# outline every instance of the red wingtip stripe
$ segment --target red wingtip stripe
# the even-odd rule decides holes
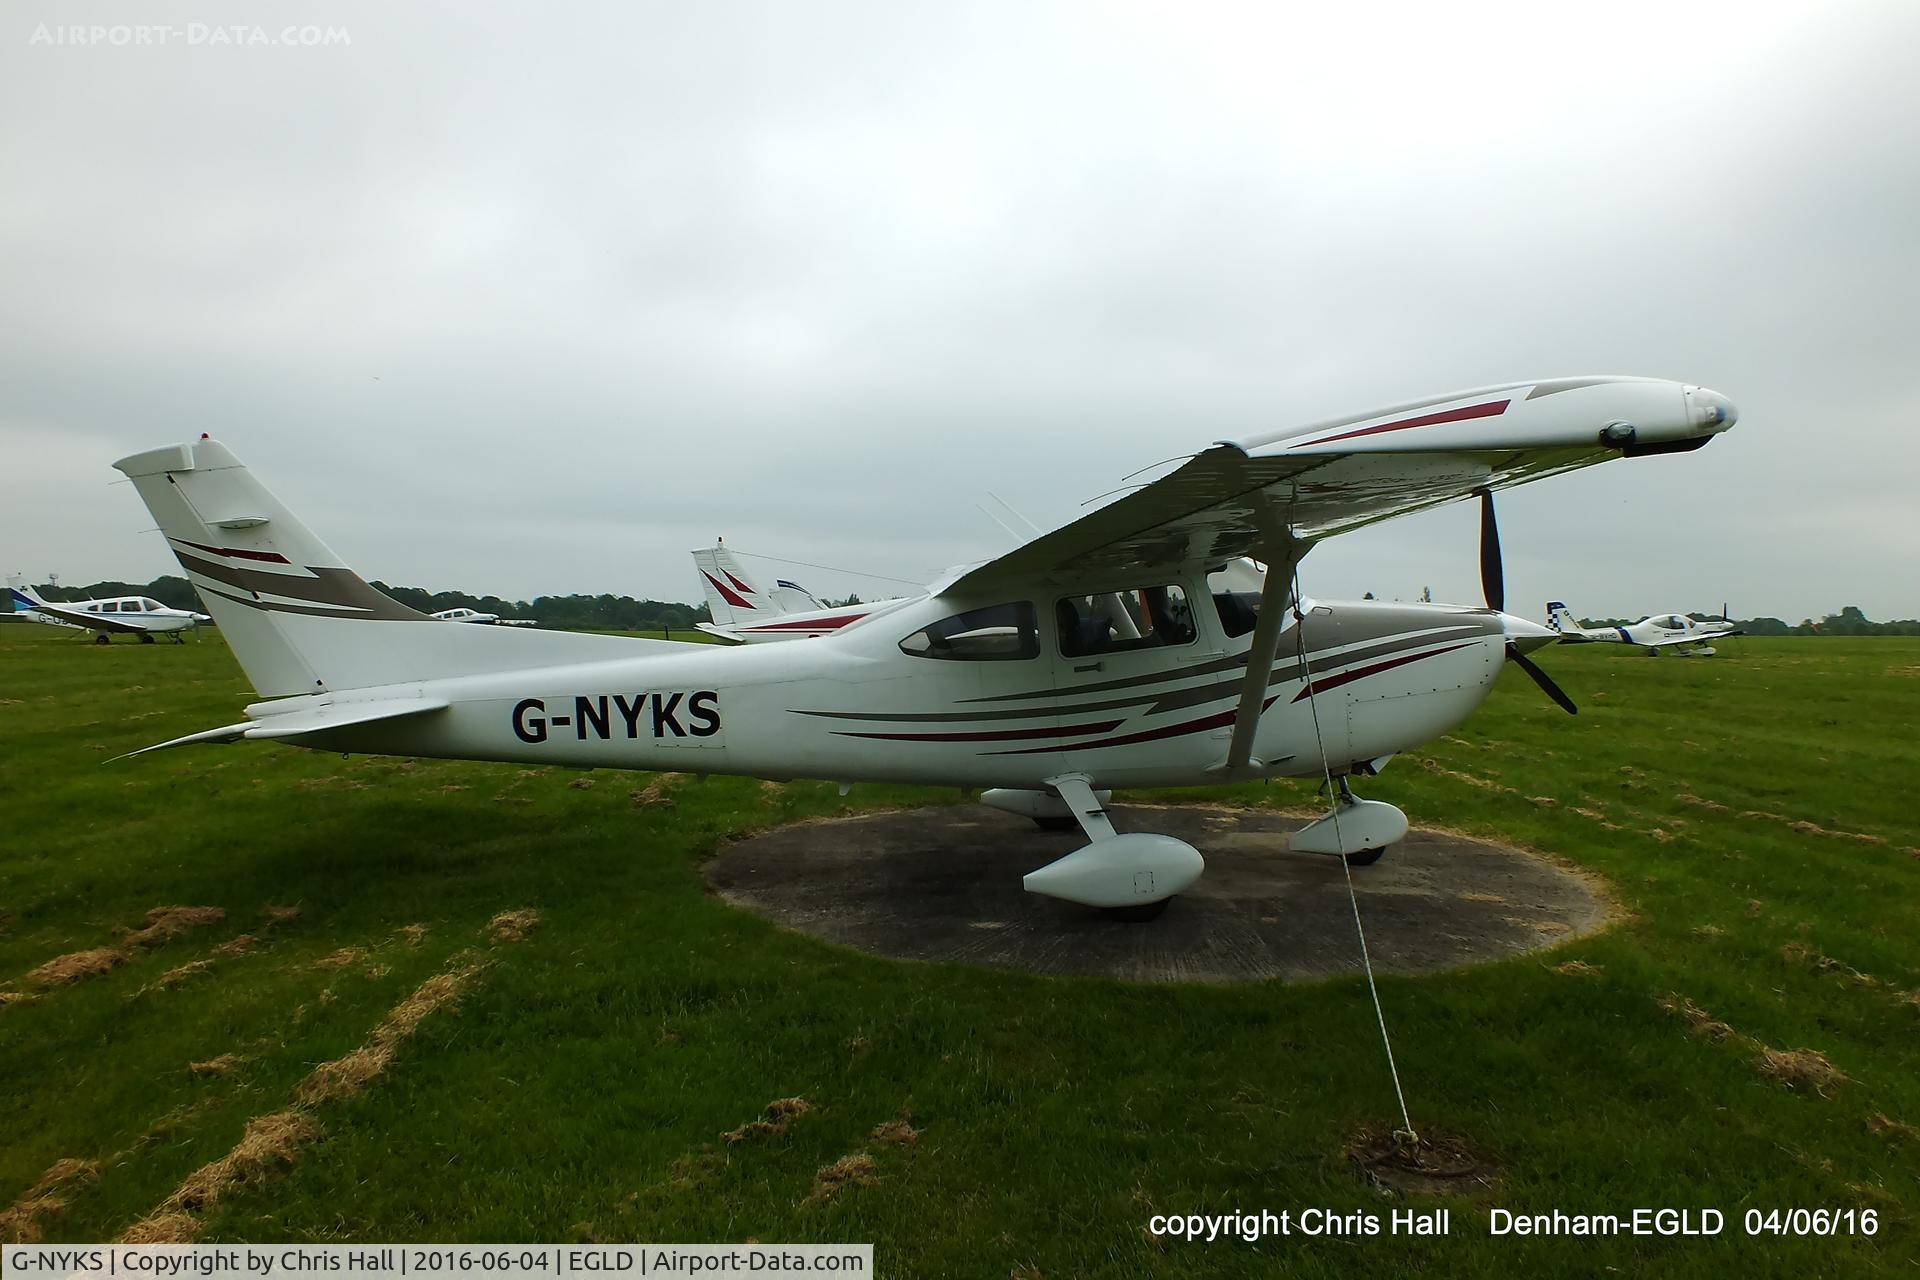
[[[1463,408],[1442,411],[1343,432],[1303,443],[1315,445],[1413,428],[1501,415],[1510,404],[1510,399],[1501,399]]]

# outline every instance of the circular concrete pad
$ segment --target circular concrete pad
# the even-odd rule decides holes
[[[1314,978],[1360,972],[1361,962],[1342,866],[1333,857],[1288,851],[1285,837],[1306,821],[1265,810],[1117,805],[1111,814],[1117,830],[1162,832],[1193,844],[1206,857],[1206,873],[1156,920],[1131,925],[1090,909],[1024,892],[1021,876],[1084,845],[1081,833],[1045,833],[1028,820],[976,805],[956,805],[800,823],[723,848],[707,865],[707,880],[724,898],[801,932],[882,956],[1144,981],[1230,981]],[[1416,974],[1498,959],[1597,930],[1607,920],[1606,900],[1582,878],[1524,851],[1416,829],[1373,866],[1352,869],[1375,970]]]

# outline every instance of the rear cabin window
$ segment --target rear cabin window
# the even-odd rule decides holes
[[[969,611],[940,620],[903,639],[898,647],[910,656],[960,661],[1001,661],[1037,658],[1039,650],[1035,607],[1029,602],[1016,602]]]
[[[1055,603],[1055,618],[1062,656],[1077,657],[1190,644],[1197,636],[1187,595],[1179,585],[1163,585],[1125,591],[1062,598]]]
[[[1225,574],[1216,573],[1210,576],[1209,585],[1215,610],[1224,634],[1231,639],[1252,632],[1257,625],[1261,595],[1258,591],[1235,590],[1224,581]]]

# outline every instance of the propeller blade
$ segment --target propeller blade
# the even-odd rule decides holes
[[[1504,579],[1499,536],[1492,492],[1486,488],[1479,491],[1481,500],[1481,517],[1480,565],[1484,597],[1487,607],[1504,613]]]
[[[1525,671],[1550,698],[1570,715],[1577,715],[1577,708],[1571,699],[1541,668],[1520,652],[1516,645],[1509,641],[1506,647],[1506,658]]]

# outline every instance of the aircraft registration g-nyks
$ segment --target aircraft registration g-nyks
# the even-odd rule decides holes
[[[1629,625],[1582,628],[1564,602],[1554,600],[1547,603],[1547,625],[1556,632],[1561,643],[1622,643],[1642,647],[1649,656],[1657,656],[1662,649],[1672,647],[1677,656],[1712,656],[1716,653],[1711,641],[1744,633],[1727,618],[1724,604],[1721,619],[1700,621],[1684,613],[1651,615]]]
[[[264,700],[237,722],[158,745],[265,739],[332,751],[789,778],[941,784],[987,789],[982,800],[1048,824],[1078,823],[1089,843],[1023,878],[1027,890],[1137,917],[1152,914],[1202,874],[1200,853],[1164,834],[1114,832],[1105,808],[1107,788],[1186,786],[1281,775],[1325,775],[1339,787],[1330,812],[1293,836],[1293,848],[1369,862],[1408,830],[1397,807],[1353,798],[1345,782],[1457,725],[1482,701],[1509,660],[1572,709],[1523,651],[1555,641],[1548,628],[1502,612],[1503,580],[1491,492],[1611,459],[1695,450],[1735,422],[1733,404],[1705,388],[1649,378],[1579,377],[1481,388],[1204,448],[1164,477],[991,561],[949,572],[919,597],[808,643],[715,647],[611,636],[437,625],[371,587],[289,512],[222,443],[206,438],[120,460]],[[1486,608],[1300,599],[1296,566],[1317,541],[1373,522],[1478,495]],[[1259,592],[1209,589],[1209,575],[1242,555],[1269,565]]]
[[[156,634],[169,634],[177,642],[184,643],[183,632],[213,620],[210,616],[189,610],[174,609],[148,597],[107,598],[72,602],[47,602],[27,586],[20,574],[9,577],[11,595],[17,610],[38,615],[51,622],[94,630],[94,644],[107,644],[114,633],[135,634],[142,643],[153,643]]]

